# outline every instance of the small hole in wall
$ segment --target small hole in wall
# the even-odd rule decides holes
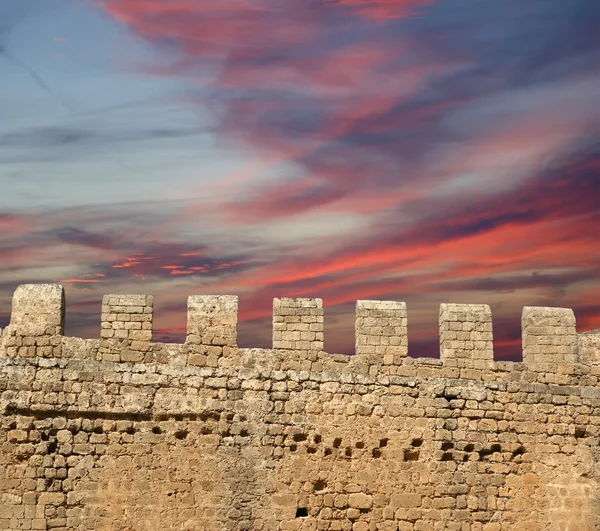
[[[321,479],[320,479],[316,481],[314,487],[314,491],[320,491],[324,490],[327,486],[327,482],[325,480]]]
[[[525,452],[525,451],[524,447],[520,446],[514,451],[513,452],[513,458],[518,456],[522,456]]]
[[[575,438],[580,438],[585,437],[586,433],[586,428],[584,427],[577,427],[575,428],[575,432],[574,434]]]
[[[419,451],[413,450],[404,450],[404,461],[418,461],[419,457]]]
[[[315,444],[319,444],[320,443],[322,439],[321,435],[318,435],[318,434],[314,436],[314,440]]]
[[[315,447],[308,447],[307,449],[307,453],[310,454],[316,454],[317,450]]]
[[[324,453],[325,456],[328,456],[332,454],[332,450],[329,448],[325,448]]]
[[[335,448],[339,448],[341,446],[342,440],[341,438],[336,438],[335,440],[334,438],[333,447]]]
[[[187,437],[188,433],[186,430],[181,430],[174,433],[175,438],[179,440],[183,440]]]
[[[249,435],[249,431],[246,429],[242,429],[240,432],[240,436],[243,437],[247,437]]]
[[[419,447],[422,445],[423,441],[422,439],[413,439],[411,443],[412,446],[415,447]]]
[[[103,433],[103,429],[102,426],[97,426],[93,428],[93,433],[97,434],[101,434]]]
[[[499,444],[492,444],[491,449],[491,451],[492,453],[497,452],[501,452],[501,445]]]
[[[364,442],[360,441],[356,443],[356,448],[359,449],[363,449],[365,445],[364,446]]]
[[[441,446],[442,451],[446,451],[454,448],[454,446],[452,442],[443,442]]]
[[[303,433],[299,433],[301,434],[296,434],[293,436],[293,440],[297,442],[307,441],[307,435]]]
[[[50,442],[47,449],[49,455],[50,454],[55,453],[57,450],[58,445],[57,442]]]
[[[386,447],[388,445],[389,439],[385,438],[384,438],[380,440],[379,445],[380,448]]]
[[[205,411],[200,414],[200,420],[204,422],[211,420],[217,422],[221,420],[221,415],[216,411]]]
[[[453,460],[453,456],[451,452],[445,452],[442,454],[441,461],[451,461]]]
[[[125,432],[130,435],[135,434],[136,430],[131,426],[127,428],[126,428]]]
[[[212,434],[212,429],[208,426],[203,426],[200,431],[201,435],[205,435]]]
[[[348,446],[345,450],[345,456],[347,457],[351,457],[352,455],[352,449],[349,447]]]
[[[158,426],[154,426],[152,429],[152,433],[157,434],[161,434],[162,432],[161,428]]]
[[[465,444],[464,451],[467,452],[473,452],[474,448],[474,445],[472,444],[467,444],[466,446]]]
[[[293,444],[291,445],[290,446],[290,451],[292,452],[296,452],[297,448],[297,445]]]
[[[303,518],[308,517],[308,512],[307,508],[303,507],[299,507],[301,508],[297,508],[296,513],[296,518]]]
[[[381,457],[382,453],[380,449],[373,449],[372,452],[372,456],[375,458],[379,458]]]
[[[493,453],[493,451],[489,449],[484,449],[486,448],[479,450],[479,460],[482,460]]]
[[[463,462],[467,462],[469,459],[469,455],[464,455],[463,458]]]

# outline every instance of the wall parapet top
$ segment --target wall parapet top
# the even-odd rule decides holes
[[[152,342],[154,301],[151,295],[111,294],[103,296],[99,340],[64,337],[65,299],[63,286],[48,284],[18,286],[14,294],[10,324],[0,332],[0,358],[56,358],[97,360],[124,363],[150,363],[204,367],[235,367],[248,362],[250,351],[269,366],[300,370],[354,372],[358,374],[387,375],[444,374],[478,380],[503,373],[538,373],[537,379],[566,384],[575,381],[594,386],[600,374],[600,330],[577,333],[574,311],[566,308],[524,307],[522,317],[523,362],[494,361],[492,312],[489,305],[442,303],[439,316],[440,358],[410,358],[408,341],[408,310],[405,302],[362,300],[356,301],[355,356],[328,354],[323,351],[323,299],[298,298],[274,298],[273,303],[273,347],[269,349],[240,349],[237,345],[238,297],[230,295],[193,295],[188,298],[187,329],[186,341],[182,344]]]

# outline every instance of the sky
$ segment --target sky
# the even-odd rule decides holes
[[[0,5],[0,328],[9,324],[12,292],[23,283],[61,283],[67,292],[66,335],[99,339],[102,295],[110,293],[152,294],[155,301],[154,341],[182,343],[185,338],[187,296],[228,293],[239,297],[239,346],[270,348],[273,297],[321,297],[325,307],[325,352],[354,353],[354,312],[356,299],[406,301],[408,309],[409,355],[439,357],[438,315],[441,302],[491,305],[496,359],[520,360],[522,306],[573,307],[579,332],[600,327],[600,3],[596,0],[194,0],[1,0]]]

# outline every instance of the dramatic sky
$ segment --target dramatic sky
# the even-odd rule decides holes
[[[138,293],[155,295],[155,341],[183,341],[188,294],[238,294],[240,303],[239,346],[270,347],[272,297],[322,297],[325,305],[325,351],[351,353],[354,347],[354,304],[357,299],[398,300],[408,303],[410,355],[438,356],[438,314],[440,302],[489,303],[493,312],[496,358],[517,360],[520,355],[520,318],[523,305],[573,307],[580,331],[600,327],[600,2],[593,0],[0,0],[0,327],[9,323],[12,292],[21,283],[62,283],[67,291],[67,335],[99,338],[101,300],[104,293]]]

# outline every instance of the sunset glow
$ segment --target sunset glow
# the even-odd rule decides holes
[[[99,338],[102,295],[111,292],[155,295],[155,340],[182,342],[185,337],[187,296],[199,294],[239,295],[240,347],[270,347],[273,297],[320,297],[325,301],[325,350],[351,354],[354,302],[358,299],[407,301],[410,356],[438,356],[438,313],[440,302],[483,303],[492,306],[496,358],[519,359],[520,321],[522,306],[573,307],[580,331],[600,328],[600,36],[600,4],[593,0],[480,1],[448,0],[226,0],[49,0],[24,6],[22,0],[3,0],[0,10],[0,77],[11,90],[0,93],[0,328],[9,322],[12,293],[19,284],[57,282],[67,287],[67,335]]]

